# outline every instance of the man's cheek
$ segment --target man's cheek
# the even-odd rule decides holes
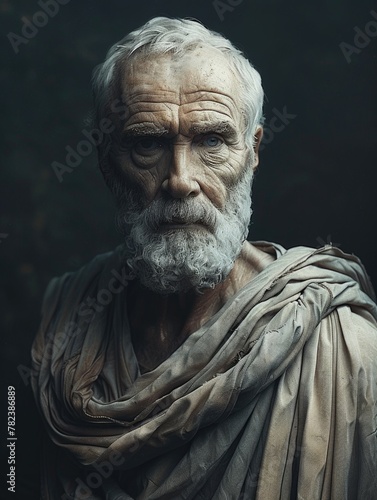
[[[126,181],[129,188],[138,193],[143,200],[147,204],[155,199],[161,187],[163,180],[158,169],[154,168],[149,170],[142,170],[135,168],[137,169],[128,170],[126,174]]]
[[[217,168],[214,168],[213,171],[217,176],[221,182],[227,186],[231,186],[237,183],[243,175],[245,171],[246,165],[245,155],[238,152],[230,152],[227,160],[222,163],[217,165]]]
[[[229,169],[232,173],[232,174],[236,181],[237,181],[244,175],[245,171],[250,165],[251,168],[250,155],[246,150],[234,150],[230,152],[228,163]]]
[[[207,151],[209,150],[198,151],[198,155],[200,162],[204,168],[221,168],[221,166],[225,164],[229,161],[230,151],[227,147],[223,147],[217,151]]]
[[[208,170],[205,176],[201,181],[201,188],[204,194],[210,201],[218,210],[223,211],[225,203],[228,196],[228,187],[230,184],[228,181],[229,175],[229,171],[228,166],[224,165],[222,169],[214,169]]]

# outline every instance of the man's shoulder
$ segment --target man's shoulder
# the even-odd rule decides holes
[[[126,277],[124,272],[120,271],[122,260],[122,254],[121,245],[113,250],[97,255],[77,270],[67,272],[62,275],[52,278],[46,289],[43,301],[42,312],[56,308],[59,302],[66,301],[79,301],[86,295],[88,296],[96,290],[103,288],[112,284],[112,278],[122,281],[126,284]]]
[[[312,308],[323,307],[324,316],[321,322],[320,333],[325,346],[336,345],[350,363],[357,379],[361,371],[373,373],[374,378],[377,374],[377,309],[375,291],[365,268],[360,260],[356,255],[347,253],[332,245],[326,245],[319,248],[295,247],[288,250],[281,256],[283,266],[279,277],[288,287],[291,283],[294,289],[299,289],[302,282],[302,292],[309,287],[313,289],[312,299]]]
[[[266,268],[262,294],[263,299],[268,300],[273,298],[274,303],[284,299],[283,304],[287,302],[291,305],[297,302],[300,306],[304,304],[309,316],[303,315],[308,322],[317,313],[318,319],[322,318],[322,328],[327,327],[330,336],[336,332],[340,334],[350,347],[350,354],[354,359],[367,360],[373,355],[372,364],[377,372],[377,308],[375,294],[372,284],[364,267],[359,258],[353,254],[348,254],[330,244],[320,248],[313,248],[300,246],[281,251],[273,263]],[[278,245],[262,242],[263,247],[276,248]]]
[[[376,297],[374,289],[367,272],[361,261],[355,254],[347,253],[339,248],[332,245],[327,245],[318,248],[314,248],[303,246],[297,246],[284,251],[278,259],[280,262],[280,276],[298,275],[303,279],[320,281],[321,279],[325,282],[334,283],[357,283],[361,291],[371,298],[373,302],[376,302]]]

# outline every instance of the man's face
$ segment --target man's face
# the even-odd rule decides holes
[[[246,151],[244,137],[244,119],[237,93],[239,84],[224,55],[214,49],[204,47],[193,50],[180,59],[169,54],[145,57],[137,56],[126,65],[123,75],[123,99],[129,111],[123,124],[121,141],[116,151],[116,161],[124,173],[130,187],[136,186],[143,195],[145,207],[154,200],[167,195],[177,199],[195,197],[208,200],[221,211],[227,199],[227,190],[237,182],[246,164]]]
[[[122,173],[125,188],[118,219],[123,226],[130,252],[128,262],[144,284],[159,292],[171,292],[216,285],[228,274],[241,248],[250,217],[250,194],[254,154],[247,152],[244,136],[245,123],[237,92],[239,84],[225,57],[214,49],[203,47],[194,50],[179,58],[168,54],[143,57],[137,56],[127,63],[123,76],[123,99],[127,108],[126,117],[118,133],[119,139],[113,147],[111,158]]]

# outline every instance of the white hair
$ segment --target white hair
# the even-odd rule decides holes
[[[120,69],[125,61],[133,55],[142,53],[143,55],[172,53],[178,55],[183,55],[194,47],[203,45],[218,49],[227,57],[232,67],[239,76],[239,94],[245,121],[245,141],[249,152],[253,147],[255,140],[254,136],[258,126],[263,124],[263,99],[264,95],[259,74],[245,56],[227,39],[220,34],[207,29],[197,21],[189,19],[155,17],[139,28],[133,31],[111,47],[103,64],[96,67],[93,74],[94,116],[94,122],[97,123],[107,115],[110,104],[119,95],[119,86],[117,96],[116,91],[118,85]],[[106,156],[109,137],[105,137],[103,142],[99,146],[100,160]]]

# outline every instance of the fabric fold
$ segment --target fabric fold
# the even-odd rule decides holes
[[[94,498],[116,498],[120,490],[127,499],[243,499],[274,500],[278,498],[377,499],[376,465],[377,461],[376,427],[377,403],[377,311],[374,294],[364,269],[358,259],[330,246],[319,249],[300,247],[286,251],[272,243],[278,258],[253,279],[204,325],[190,336],[171,356],[153,371],[141,375],[133,349],[126,311],[127,285],[115,293],[105,293],[113,276],[124,276],[120,249],[98,257],[81,270],[52,281],[46,293],[41,326],[33,347],[33,389],[55,451],[56,457],[75,477],[59,479],[61,495],[79,498],[79,490],[89,488]],[[98,302],[95,313],[87,307],[88,298],[99,298],[101,294],[109,300],[105,306]],[[104,462],[112,466],[111,478],[98,472]],[[88,479],[91,472],[99,475],[99,485],[94,488]],[[56,499],[56,493],[50,494],[45,486],[45,499]],[[355,490],[360,477],[364,486]]]

